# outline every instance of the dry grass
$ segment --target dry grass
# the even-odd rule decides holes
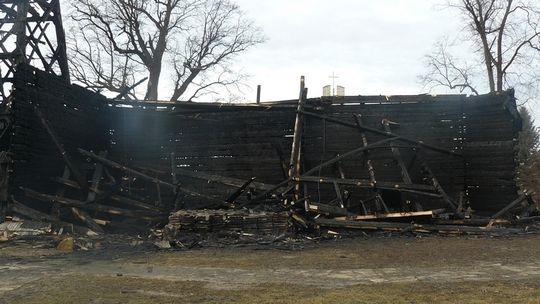
[[[83,275],[71,275],[31,283],[5,295],[0,303],[37,303],[41,304],[64,303],[261,303],[293,303],[297,304],[310,303],[540,303],[540,281],[522,281],[504,282],[500,281],[441,284],[420,282],[412,283],[360,285],[339,289],[324,289],[295,285],[267,284],[245,289],[231,290],[218,290],[205,288],[202,282],[175,282],[151,279],[138,279],[122,277],[102,277]]]
[[[223,249],[210,249],[182,252],[167,252],[152,254],[138,261],[161,265],[182,265],[206,267],[232,267],[246,269],[264,268],[268,269],[279,268],[342,269],[396,267],[404,266],[419,267],[450,266],[454,265],[461,266],[474,265],[479,261],[505,264],[521,261],[540,261],[540,234],[509,238],[442,238],[438,237],[420,238],[390,238],[359,240],[344,240],[337,243],[324,243],[315,248],[290,252],[275,250]]]

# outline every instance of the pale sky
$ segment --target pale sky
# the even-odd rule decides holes
[[[242,101],[255,101],[257,84],[262,85],[262,101],[293,99],[298,97],[300,76],[305,75],[310,97],[322,96],[322,86],[333,84],[330,76],[334,73],[337,77],[334,84],[344,86],[346,95],[386,95],[427,93],[428,89],[421,86],[416,77],[425,71],[422,57],[431,51],[435,42],[445,36],[454,36],[462,27],[455,12],[441,7],[446,0],[238,0],[234,0],[262,31],[268,40],[240,55],[235,62],[233,69],[249,75],[241,92],[232,91]],[[161,92],[173,90],[163,76],[160,83]],[[209,95],[201,97],[198,101],[214,101],[216,96]],[[218,98],[224,102],[230,99],[226,90]],[[64,17],[69,16],[70,8],[64,0]],[[160,98],[167,98],[169,94],[160,93]],[[449,92],[442,88],[435,93]],[[164,74],[170,70],[164,65]],[[138,90],[145,90],[143,85]]]
[[[452,11],[440,9],[440,1],[412,0],[380,0],[376,1],[360,0],[274,0],[268,1],[236,0],[241,7],[263,30],[269,41],[248,51],[238,61],[238,67],[251,76],[245,83],[251,87],[243,90],[246,100],[255,100],[257,83],[262,85],[262,100],[292,99],[298,97],[299,79],[301,75],[305,75],[310,97],[320,96],[324,85],[331,84],[333,80],[329,77],[333,72],[338,77],[335,84],[345,86],[345,95],[367,95],[418,94],[427,92],[417,81],[417,75],[424,71],[422,60],[424,55],[430,52],[435,42],[440,38],[460,30],[459,18]]]

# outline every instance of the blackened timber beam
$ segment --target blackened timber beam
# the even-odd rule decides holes
[[[253,178],[248,179],[245,183],[232,194],[230,195],[228,199],[226,199],[226,202],[231,203],[233,203],[236,199],[242,195],[247,187],[255,180],[255,177],[251,177]]]
[[[340,187],[336,180],[335,182],[334,180],[333,184],[336,194],[337,198],[341,208],[344,208],[344,202]]]
[[[227,186],[236,187],[241,187],[246,182],[242,179],[227,177],[223,176],[214,174],[210,174],[202,172],[192,171],[184,169],[179,168],[175,168],[173,172],[175,175],[179,175],[184,176],[220,183]],[[268,190],[274,187],[274,185],[267,184],[259,182],[253,181],[252,186],[260,190]]]
[[[380,135],[387,137],[391,137],[395,140],[403,141],[417,146],[421,146],[427,149],[442,153],[451,155],[459,157],[463,157],[461,153],[444,149],[424,143],[421,141],[391,133],[365,126],[359,127],[365,131]],[[328,116],[303,110],[300,112],[308,116],[328,121],[334,123],[356,129],[360,128],[355,124],[351,123]]]
[[[121,195],[113,194],[118,190],[115,189],[104,191],[98,189],[90,188],[90,191],[94,191],[98,196],[91,202],[100,202],[104,201],[108,199],[127,205],[137,208],[149,210],[157,212],[163,212],[165,211],[147,202],[130,198]],[[63,185],[76,189],[80,189],[76,183],[70,180],[61,178],[52,178],[52,180]]]
[[[530,194],[531,193],[527,192],[523,194],[522,194],[516,199],[510,203],[502,209],[496,213],[490,218],[495,219],[507,213],[508,211],[527,199]]]
[[[96,204],[86,204],[82,201],[40,193],[31,189],[21,187],[21,190],[29,197],[42,201],[52,203],[58,203],[73,207],[75,207],[92,211],[96,211],[120,216],[131,217],[140,219],[153,221],[164,217],[167,215],[160,213],[148,211],[134,210],[130,210]]]
[[[103,157],[101,157],[89,151],[79,148],[78,150],[81,154],[110,167],[116,169],[130,173],[144,180],[152,182],[161,184],[173,190],[176,188],[176,185],[148,175],[135,170]]]
[[[243,206],[251,203],[252,202],[258,201],[265,198],[268,195],[274,192],[287,185],[291,182],[291,179],[286,179],[278,184],[255,197],[249,202],[248,202],[243,205],[238,207],[243,207]]]
[[[371,160],[369,158],[369,152],[367,149],[365,152],[364,150],[364,155],[370,178],[371,182],[376,185],[376,180],[374,168],[373,168]],[[368,146],[368,142],[367,137],[363,129],[362,128],[363,124],[361,119],[361,115],[360,114],[358,115],[354,115],[355,120],[358,128],[360,131],[361,136],[363,145],[364,147]]]
[[[393,156],[395,160],[400,168],[401,175],[404,182],[404,183],[408,184],[412,184],[412,181],[409,174],[402,157],[400,150],[396,147],[394,142],[390,142],[390,145]],[[387,119],[383,119],[382,123],[387,133],[392,133],[390,125],[392,123]]]
[[[89,228],[93,231],[99,234],[103,234],[104,232],[98,224],[93,221],[90,215],[84,211],[75,207],[69,207],[69,209],[73,215],[85,224]],[[51,213],[60,221],[60,204],[54,203],[51,209]],[[69,179],[71,172],[69,168],[66,165],[63,173],[62,178],[71,182]],[[65,187],[61,187],[55,194],[59,197],[63,197],[65,194]],[[76,187],[79,191],[81,188],[77,182],[72,182]],[[88,195],[89,195],[93,192],[89,192]]]
[[[436,191],[435,187],[429,185],[417,184],[409,184],[389,182],[378,182],[376,186],[380,189],[385,190],[392,190],[396,191],[409,192],[417,194],[422,194],[428,196],[437,197],[441,197],[441,195],[435,193],[423,192],[421,191]],[[321,183],[326,184],[332,184],[336,183],[340,185],[346,185],[358,187],[363,188],[372,188],[376,185],[372,185],[371,181],[363,179],[346,179],[327,177],[305,176],[300,177],[295,179],[301,182]]]
[[[307,91],[305,87],[305,80],[304,76],[301,76],[300,85],[299,99],[296,114],[295,122],[294,126],[293,139],[291,149],[291,155],[290,159],[288,176],[289,178],[296,177],[300,175],[301,163],[301,151],[303,132],[303,115],[301,112],[303,111],[305,99],[307,98]],[[299,200],[300,190],[300,183],[296,182],[294,192],[295,200]]]
[[[370,175],[370,180],[375,186],[377,182],[375,175],[375,171],[370,158],[369,157],[369,152],[367,149],[364,153],[364,158],[368,169],[369,177]],[[362,119],[360,114],[358,115],[353,115],[355,119],[356,124],[360,132],[362,140],[364,147],[368,146],[368,142],[366,134],[362,128],[363,124]],[[388,213],[388,208],[382,197],[377,189],[375,189],[376,194],[375,201],[375,205],[377,210],[382,210],[382,206]],[[389,142],[392,144],[394,142]]]
[[[392,137],[390,138],[384,139],[368,145],[360,147],[356,149],[351,150],[343,154],[337,156],[305,172],[302,176],[308,176],[313,173],[318,171],[320,169],[332,165],[337,162],[343,159],[360,153],[382,145],[397,139],[397,137]]]
[[[34,111],[41,123],[44,127],[51,138],[54,144],[59,151],[66,165],[75,178],[77,182],[81,187],[82,190],[86,192],[88,188],[87,180],[83,176],[73,162],[68,152],[66,151],[54,129],[52,128],[47,120],[41,111],[37,106],[34,106]]]
[[[115,162],[105,158],[99,156],[93,153],[80,148],[79,147],[79,152],[84,155],[95,160],[100,162],[112,168],[127,172],[144,180],[164,186],[170,189],[174,192],[180,191],[188,195],[199,197],[220,205],[227,206],[228,203],[219,199],[203,194],[197,192],[186,188],[179,185],[176,185],[148,175]]]
[[[93,231],[99,234],[103,234],[104,232],[103,230],[87,212],[76,207],[71,206],[70,209],[73,215],[74,215]]]
[[[33,220],[49,222],[53,223],[59,221],[59,219],[52,215],[47,214],[29,207],[19,202],[12,196],[11,196],[9,204],[9,208],[11,211],[24,216]]]
[[[457,212],[458,214],[457,205],[448,195],[435,176],[426,162],[422,162],[421,166],[422,166],[423,170],[428,174],[428,177],[433,186],[442,197],[443,201],[450,207],[452,211]]]
[[[19,202],[12,196],[10,200],[10,210],[13,212],[21,215],[28,218],[39,221],[44,221],[66,226],[73,226],[78,228],[76,229],[82,230],[86,233],[90,232],[88,228],[83,227],[74,225],[74,224],[58,220],[53,216],[39,211],[29,207]]]
[[[393,140],[395,140],[395,136],[391,138],[387,138],[369,145],[358,148],[347,152],[323,163],[307,171],[301,176],[299,178],[309,177],[309,175],[317,171],[321,168],[329,166],[343,159],[354,155],[370,149],[376,148]],[[269,189],[264,192],[256,197],[251,200],[253,201],[261,200],[266,197],[266,196],[287,185],[294,179],[290,178],[283,181]]]

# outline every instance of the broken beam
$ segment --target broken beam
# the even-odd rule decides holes
[[[302,110],[301,112],[307,116],[329,121],[338,124],[352,128],[357,129],[361,129],[373,133],[387,137],[391,137],[395,140],[397,140],[424,147],[424,148],[446,154],[449,154],[454,156],[463,157],[460,153],[436,147],[411,138],[406,137],[398,135],[394,133],[382,131],[380,130],[365,126],[358,126],[357,124],[351,123],[328,116]]]

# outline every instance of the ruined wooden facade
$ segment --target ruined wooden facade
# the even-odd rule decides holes
[[[491,213],[502,208],[519,195],[515,182],[516,164],[514,158],[516,138],[521,124],[512,91],[475,97],[459,95],[371,96],[353,96],[336,99],[314,98],[303,100],[299,110],[298,100],[256,104],[229,104],[130,102],[111,100],[26,65],[20,65],[15,75],[13,95],[3,117],[6,121],[0,149],[11,157],[7,192],[14,200],[48,214],[55,204],[44,204],[43,200],[89,210],[95,214],[105,211],[79,204],[91,202],[89,192],[98,192],[99,179],[116,181],[117,190],[127,193],[132,201],[119,200],[118,205],[124,211],[137,202],[163,210],[218,207],[298,204],[307,209],[333,207],[333,213],[343,210],[357,214],[431,210],[445,208],[455,211],[468,201],[471,208],[481,213]],[[299,155],[291,162],[295,125],[298,115],[302,117],[298,143]],[[96,179],[96,164],[105,158],[103,165],[121,170],[121,175],[101,173]],[[65,201],[54,201],[59,193],[71,197]],[[291,177],[291,164],[298,167]],[[68,194],[58,186],[69,186]],[[120,179],[128,180],[120,188]]]

